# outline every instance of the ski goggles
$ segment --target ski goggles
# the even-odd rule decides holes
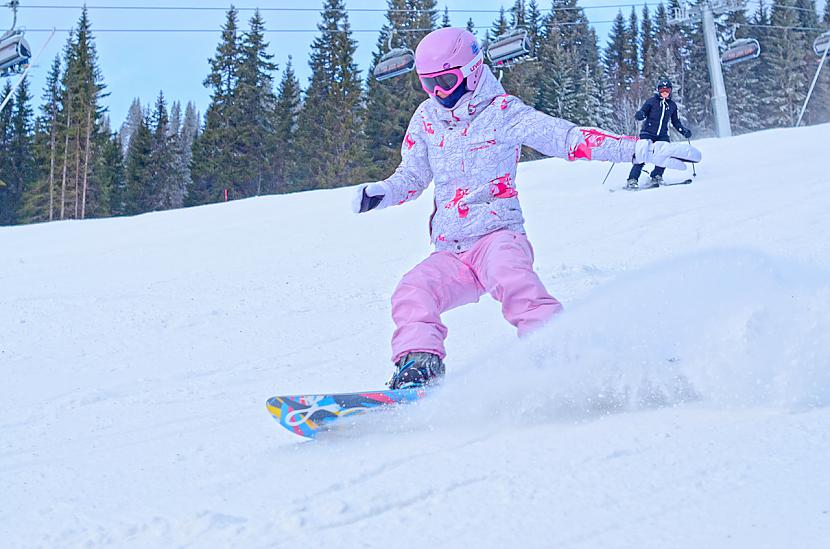
[[[673,89],[664,87],[658,89],[658,93],[662,93],[665,92],[669,94],[671,94]]]
[[[469,63],[463,66],[426,74],[419,74],[419,79],[422,87],[427,94],[432,95],[436,95],[439,91],[447,95],[451,94],[459,87],[466,77],[470,76],[480,67],[483,62],[483,55],[479,52]]]

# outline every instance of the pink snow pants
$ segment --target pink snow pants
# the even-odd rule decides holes
[[[444,312],[462,305],[477,302],[483,294],[488,293],[502,304],[502,312],[505,319],[517,328],[518,335],[522,336],[536,329],[562,309],[562,304],[548,293],[533,268],[533,250],[525,235],[507,230],[500,230],[482,237],[471,249],[457,254],[447,251],[435,252],[403,276],[392,297],[392,316],[396,327],[392,339],[393,362],[409,352],[418,351],[430,352],[445,358],[444,342],[448,330],[441,321],[440,315]]]

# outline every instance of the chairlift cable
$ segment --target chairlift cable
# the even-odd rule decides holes
[[[80,9],[95,10],[128,11],[220,11],[227,12],[228,8],[224,7],[196,6],[160,6],[138,5],[124,6],[57,4],[51,5],[38,4],[32,5],[20,6],[24,9],[69,9],[76,10]],[[318,13],[323,11],[319,8],[247,7],[234,7],[235,11],[240,12],[246,11],[275,12],[309,12]],[[437,10],[413,9],[359,8],[348,8],[341,10],[350,13],[421,13]],[[574,11],[592,9],[638,7],[641,4],[625,3],[591,6],[555,7],[549,11]],[[502,10],[488,9],[449,9],[448,13],[486,13],[499,14]],[[647,3],[641,5],[656,6],[660,3]]]
[[[180,29],[176,28],[164,29],[136,28],[107,28],[101,29],[93,28],[92,33],[212,33],[221,32],[221,29],[215,28],[206,28]],[[261,31],[265,34],[294,33],[340,33],[347,32],[341,29],[334,30],[322,29],[265,29]],[[409,33],[423,33],[435,30],[431,28],[424,28],[422,29],[396,29],[396,32]],[[378,29],[348,29],[352,33],[379,33]],[[31,33],[40,32],[51,32],[52,29],[30,28],[25,31]],[[570,26],[584,24],[581,22],[569,22],[560,24],[560,26]],[[57,32],[73,32],[76,28],[60,28]],[[491,28],[488,26],[475,26],[475,30],[485,30]],[[607,21],[599,21],[596,23],[613,23],[612,19]],[[238,34],[244,33],[245,29],[237,29]]]
[[[737,26],[744,27],[750,27],[769,28],[789,30],[808,31],[823,31],[823,28],[814,27],[788,26],[776,25],[764,24],[746,23],[742,23]]]
[[[194,28],[190,29],[180,28],[161,29],[143,28],[92,28],[93,33],[210,33],[221,32],[221,29],[213,28]],[[335,30],[305,29],[289,29],[265,29],[261,31],[266,34],[321,33],[325,34],[347,32],[340,29]],[[796,27],[764,24],[742,23],[739,27],[751,27],[803,31],[825,31],[821,27]],[[407,33],[420,33],[429,32],[436,29],[424,28],[422,29],[396,29],[396,32]],[[378,29],[348,29],[352,33],[377,33]],[[27,28],[26,32],[30,33],[45,32],[51,32],[52,28]],[[563,22],[558,26],[571,26],[580,25],[585,22]],[[614,23],[614,20],[593,21],[591,24],[607,24]],[[56,32],[73,32],[76,28],[58,28]],[[488,30],[491,26],[475,26],[474,30]],[[244,29],[239,29],[237,33],[245,33]]]
[[[114,6],[108,5],[39,4],[19,6],[23,9],[69,9],[76,10],[80,9],[95,10],[125,11],[227,11],[227,7],[195,6],[154,6],[144,5]],[[257,11],[264,12],[276,12],[319,13],[321,8],[245,7],[234,7],[237,12]],[[626,3],[622,4],[616,4],[564,7],[552,7],[549,12],[564,11],[577,11],[581,10],[640,7],[640,4]],[[421,13],[435,10],[412,9],[356,8],[347,8],[341,11],[349,13]],[[447,13],[476,14],[494,14],[501,13],[501,10],[489,9],[448,9]],[[779,6],[775,9],[786,9],[799,11],[812,12],[811,8],[806,8],[794,6]],[[644,2],[642,6],[656,7],[661,4]]]

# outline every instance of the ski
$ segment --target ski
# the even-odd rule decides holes
[[[634,192],[654,189],[664,187],[676,186],[683,185],[687,185],[693,183],[693,179],[689,178],[681,181],[671,182],[664,182],[659,185],[654,185],[642,187],[634,187],[624,186],[618,189],[609,189],[611,193],[617,190],[621,190]]]
[[[268,399],[266,406],[269,412],[282,427],[295,434],[307,438],[313,438],[322,432],[331,429],[333,424],[345,417],[365,413],[371,411],[420,400],[427,393],[424,388],[385,390],[349,393],[316,394],[283,396],[276,396]]]

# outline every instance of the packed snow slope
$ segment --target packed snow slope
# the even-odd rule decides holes
[[[427,226],[432,192],[414,203],[358,216],[349,211],[352,188],[262,198],[126,218],[0,228],[0,511],[0,538],[4,547],[316,547],[827,548],[830,532],[830,125],[695,142],[705,155],[692,185],[639,192],[608,192],[623,183],[629,166],[616,166],[605,187],[601,183],[609,164],[550,159],[521,165],[518,183],[540,278],[566,306],[566,312],[529,338],[518,340],[491,298],[444,315],[449,328],[447,378],[441,390],[422,403],[363,419],[309,443],[280,428],[267,413],[264,401],[275,394],[379,389],[389,376],[390,296],[399,278],[429,252]]]

